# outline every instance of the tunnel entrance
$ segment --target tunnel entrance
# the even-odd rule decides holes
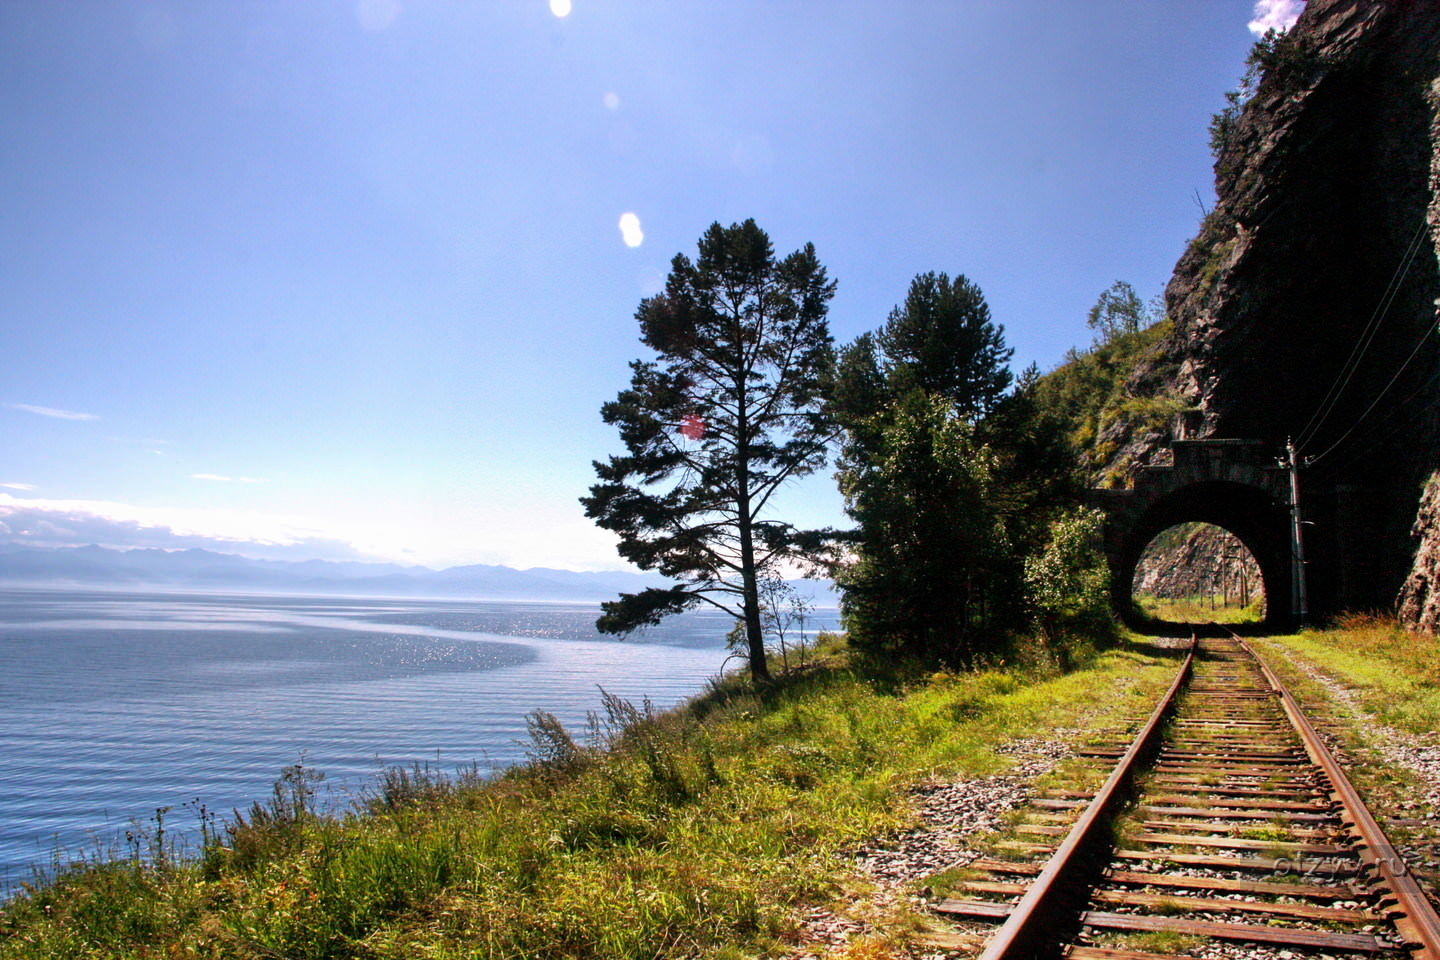
[[[1212,523],[1190,522],[1169,526],[1152,538],[1139,555],[1130,584],[1130,598],[1139,618],[1164,627],[1198,623],[1257,624],[1264,620],[1266,607],[1264,580],[1258,561],[1237,535]]]
[[[1258,571],[1259,586],[1246,581],[1253,601],[1255,593],[1265,596],[1265,608],[1259,623],[1269,630],[1288,626],[1292,615],[1288,602],[1291,572],[1288,507],[1262,487],[1231,481],[1208,481],[1179,486],[1145,504],[1123,535],[1114,567],[1116,600],[1123,618],[1138,628],[1155,630],[1160,624],[1142,614],[1130,600],[1141,561],[1151,544],[1174,527],[1218,526],[1230,536],[1225,542],[1237,542],[1253,560]]]
[[[1252,605],[1258,595],[1264,598],[1257,630],[1276,631],[1291,626],[1296,615],[1291,593],[1292,551],[1288,475],[1277,467],[1272,447],[1259,441],[1239,439],[1172,440],[1172,462],[1140,467],[1127,488],[1092,491],[1092,502],[1106,512],[1105,546],[1111,569],[1113,602],[1119,615],[1137,629],[1154,629],[1155,623],[1133,601],[1138,570],[1142,591],[1152,567],[1142,567],[1142,559],[1158,537],[1162,547],[1175,544],[1164,538],[1183,538],[1203,524],[1223,529],[1253,560],[1241,584],[1216,577],[1215,585],[1221,595],[1248,592]],[[1203,595],[1208,609],[1208,594],[1202,588],[1190,591],[1191,596]],[[1183,533],[1165,533],[1179,526]]]

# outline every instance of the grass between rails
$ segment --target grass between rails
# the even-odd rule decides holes
[[[74,868],[0,908],[0,957],[7,958],[444,958],[753,956],[777,953],[794,931],[794,907],[836,899],[850,874],[843,851],[910,822],[904,787],[933,775],[989,775],[1009,765],[993,748],[1002,742],[1136,709],[1122,691],[1165,682],[1174,665],[1138,644],[1124,644],[1091,657],[1069,673],[1011,666],[963,674],[876,675],[831,648],[819,665],[760,697],[732,679],[680,711],[660,715],[612,699],[586,746],[537,717],[535,763],[488,782],[438,778],[423,770],[389,776],[367,811],[319,818],[306,810],[303,778],[291,778],[273,800],[238,823],[198,861],[146,866],[124,861]]]

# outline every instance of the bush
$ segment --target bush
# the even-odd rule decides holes
[[[1051,525],[1049,542],[1041,554],[1026,558],[1024,576],[1028,601],[1037,625],[1047,638],[1056,639],[1072,633],[1106,633],[1113,623],[1110,607],[1110,572],[1103,548],[1102,536],[1104,515],[1094,508],[1077,508],[1063,515]]]

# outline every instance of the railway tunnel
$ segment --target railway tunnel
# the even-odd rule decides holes
[[[1131,593],[1136,568],[1147,546],[1164,530],[1185,523],[1210,523],[1233,534],[1253,556],[1259,568],[1266,598],[1263,629],[1276,630],[1290,627],[1296,621],[1291,601],[1291,553],[1288,478],[1266,443],[1251,440],[1211,439],[1172,441],[1173,463],[1141,468],[1131,489],[1093,491],[1093,502],[1106,513],[1105,547],[1112,573],[1112,597],[1117,612],[1132,625],[1141,625]]]

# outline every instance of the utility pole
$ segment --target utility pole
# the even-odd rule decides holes
[[[1281,461],[1281,466],[1289,471],[1292,561],[1291,565],[1292,611],[1299,626],[1304,626],[1309,618],[1300,505],[1299,474],[1300,465],[1293,440],[1287,436],[1285,459]]]

